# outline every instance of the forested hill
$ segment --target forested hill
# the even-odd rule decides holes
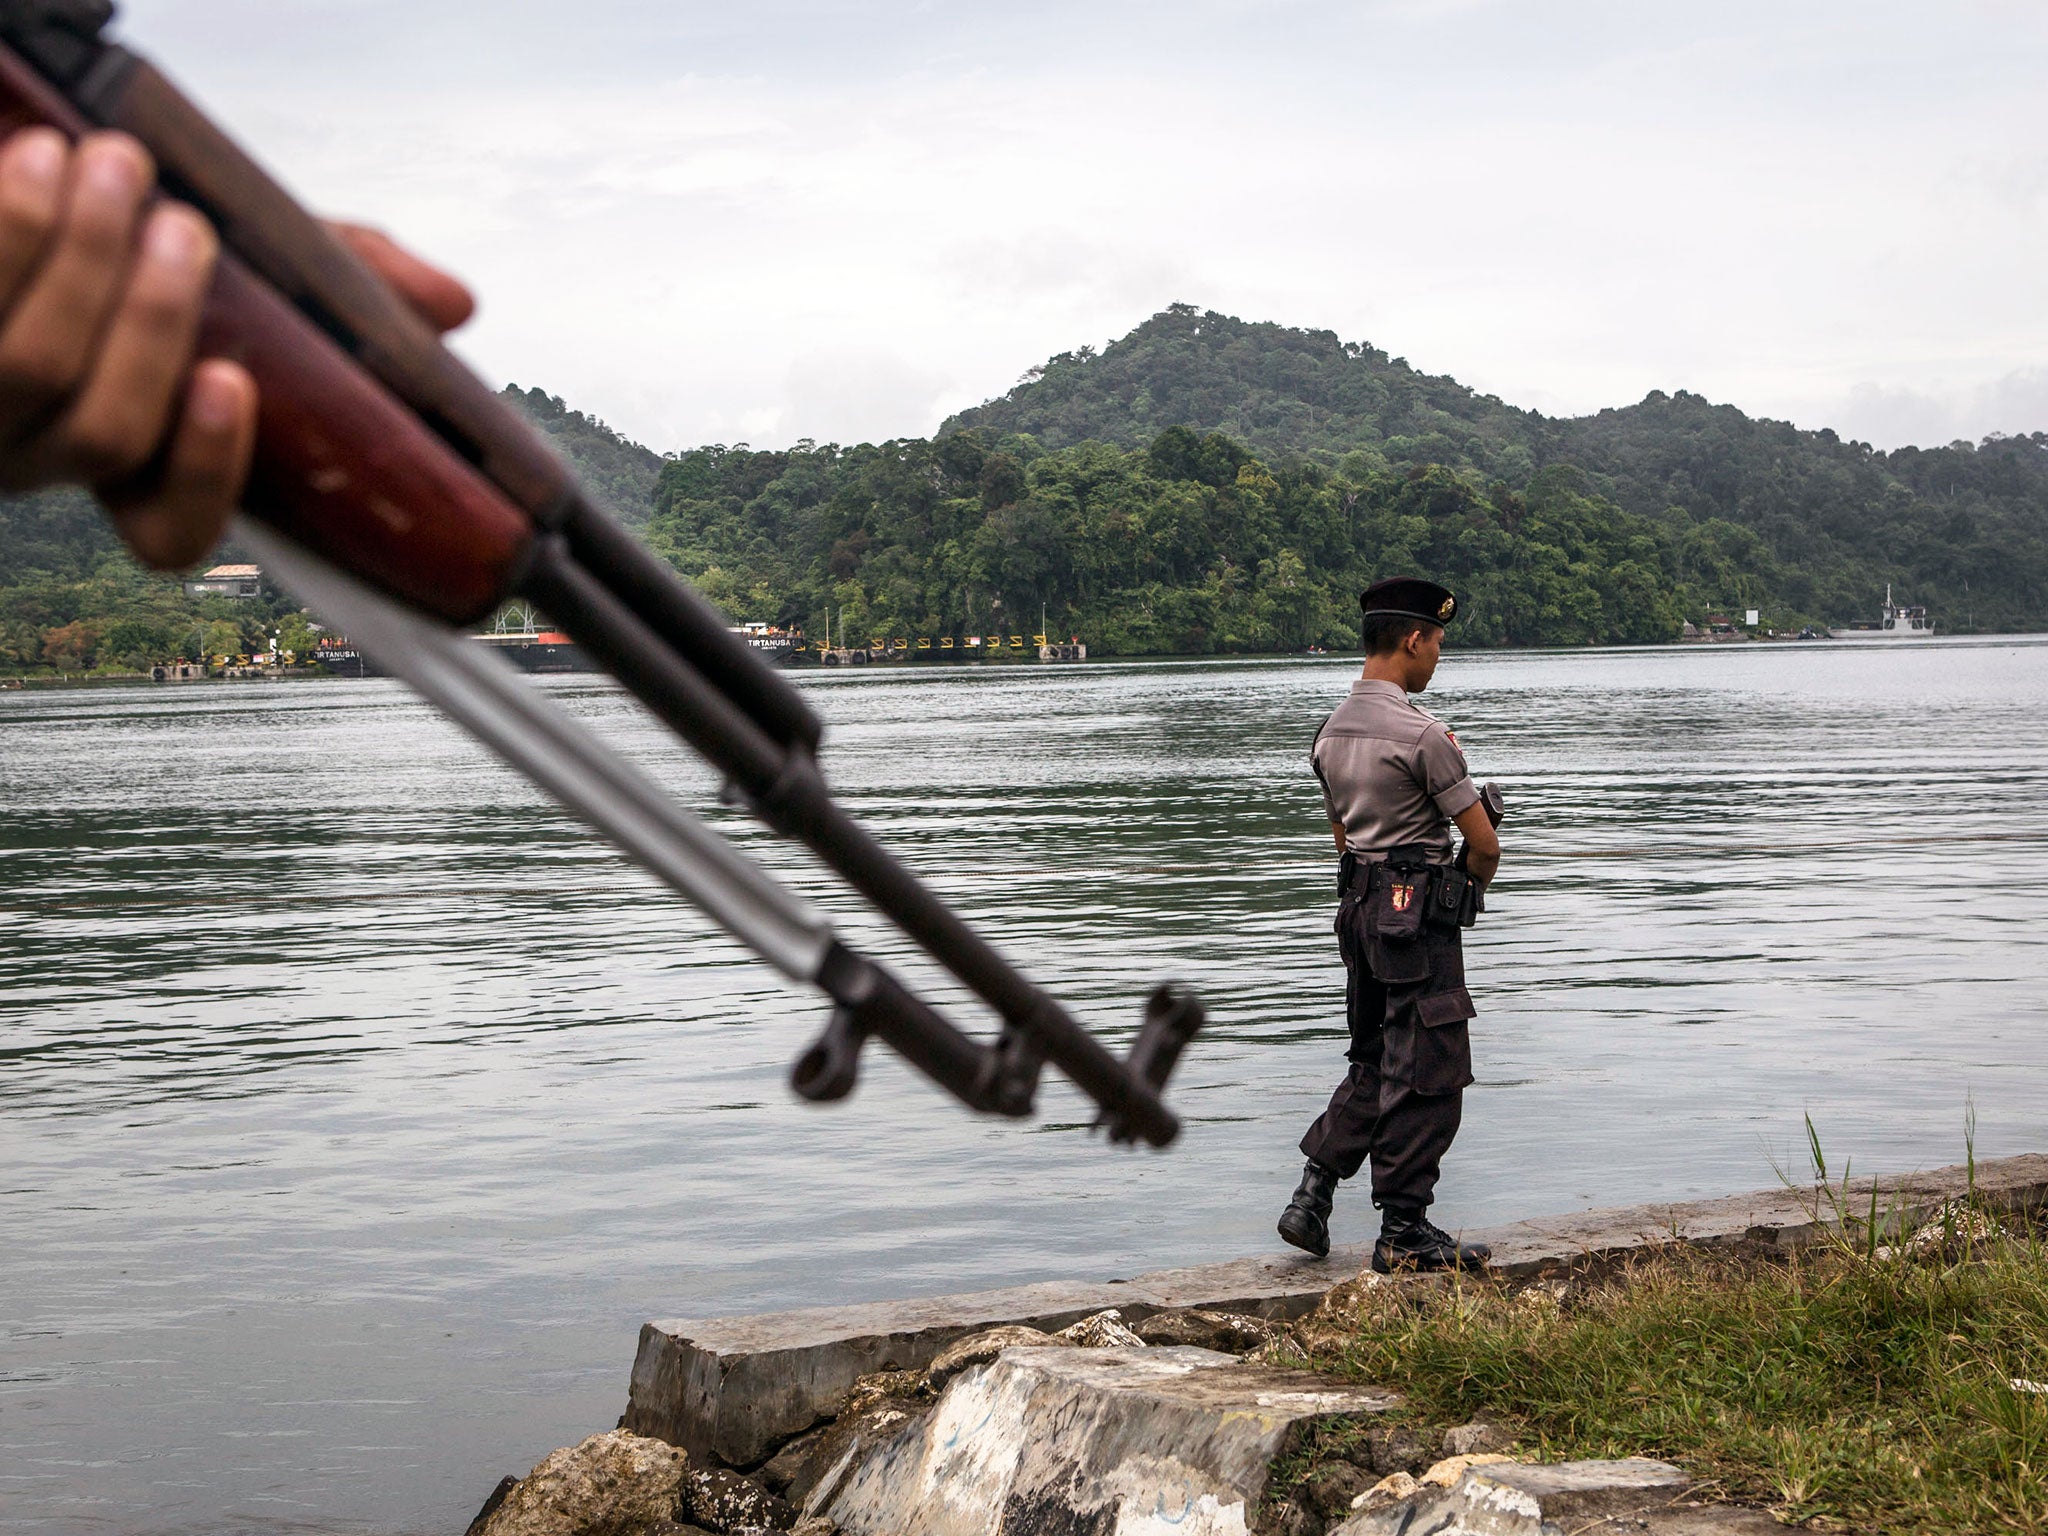
[[[653,489],[664,461],[661,455],[622,436],[602,421],[569,408],[560,396],[551,396],[538,388],[523,389],[511,383],[500,394],[523,413],[574,466],[584,486],[593,493],[596,500],[633,527],[645,524],[651,507]]]
[[[1511,406],[1444,376],[1424,374],[1366,343],[1340,341],[1336,334],[1243,320],[1175,303],[1100,352],[1085,346],[1032,368],[1009,394],[952,416],[938,433],[1028,434],[1049,450],[1091,440],[1142,447],[1171,425],[1222,433],[1270,459],[1305,456],[1330,462],[1362,448],[1396,466],[1441,464],[1520,488],[1540,467],[1567,462],[1588,473],[1590,487],[1640,515],[1657,515],[1669,507],[1769,527],[1810,510],[1826,515],[1854,501],[1880,506],[1896,487],[1921,498],[2034,496],[2048,487],[2041,435],[1880,453],[1828,430],[1803,430],[1686,393],[1653,392],[1638,404],[1579,418],[1553,418]]]
[[[1090,440],[1140,447],[1174,425],[1223,434],[1266,455],[1341,454],[1370,445],[1397,462],[1434,462],[1471,469],[1511,483],[1525,482],[1536,466],[1531,447],[1545,419],[1478,394],[1450,377],[1423,374],[1365,343],[1342,343],[1335,333],[1253,323],[1175,303],[1101,351],[1085,346],[1030,369],[1010,394],[950,417],[938,435],[968,428],[995,435],[1026,434],[1053,450]]]
[[[1886,453],[1678,393],[1569,421],[1517,409],[1362,344],[1173,306],[1100,352],[1055,356],[1006,396],[956,416],[934,438],[765,450],[719,444],[660,456],[538,389],[506,389],[608,504],[737,620],[778,620],[863,641],[988,634],[1081,636],[1098,655],[1270,652],[1356,644],[1356,592],[1375,577],[1423,572],[1459,592],[1458,644],[1563,645],[1672,640],[1685,624],[1754,607],[1777,630],[1872,619],[1888,582],[1950,632],[2048,629],[2048,433]],[[138,573],[82,494],[58,492],[0,501],[0,668],[77,670],[146,664],[166,649],[246,650],[263,626],[288,620],[288,605],[186,597],[176,583]]]
[[[1473,484],[1524,493],[1543,470],[1570,466],[1582,490],[1682,537],[1718,522],[1713,541],[1729,549],[1752,577],[1710,599],[1724,606],[1766,599],[1804,617],[1840,622],[1871,615],[1873,583],[1894,579],[1952,630],[2048,627],[2048,433],[1881,453],[1828,430],[1803,430],[1681,391],[1587,417],[1559,419],[1516,408],[1336,334],[1250,322],[1174,304],[1100,352],[1082,347],[1031,370],[1010,394],[954,416],[940,430],[1026,435],[1049,449],[1091,440],[1142,446],[1169,425],[1223,433],[1270,459],[1409,471],[1442,464]],[[1672,585],[1696,574],[1680,552],[1665,562]],[[1758,540],[1751,552],[1734,530]]]

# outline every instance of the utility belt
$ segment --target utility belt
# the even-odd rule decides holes
[[[1395,945],[1421,937],[1425,927],[1443,930],[1473,927],[1484,906],[1481,885],[1455,863],[1439,862],[1439,851],[1426,845],[1401,845],[1377,859],[1363,858],[1348,850],[1340,857],[1339,900],[1362,907],[1366,935]]]
[[[1409,1084],[1424,1094],[1447,1094],[1472,1082],[1466,1024],[1476,1011],[1465,981],[1461,930],[1475,922],[1480,905],[1477,881],[1433,847],[1403,846],[1375,859],[1344,855],[1342,870],[1344,886],[1334,925],[1349,975],[1354,1060],[1377,1058],[1385,1079]]]

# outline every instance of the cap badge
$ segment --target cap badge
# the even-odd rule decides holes
[[[1456,607],[1455,597],[1447,597],[1438,609],[1438,619],[1448,621]]]

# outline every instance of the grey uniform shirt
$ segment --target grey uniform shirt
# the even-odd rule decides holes
[[[1449,860],[1452,852],[1450,821],[1480,800],[1463,755],[1447,727],[1411,702],[1399,684],[1362,678],[1318,731],[1310,758],[1322,786],[1330,820],[1344,827],[1348,849],[1361,856],[1378,855],[1400,845],[1427,845]]]

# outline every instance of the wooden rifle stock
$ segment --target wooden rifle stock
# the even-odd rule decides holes
[[[259,431],[246,502],[251,511],[330,560],[363,575],[424,610],[458,624],[488,616],[523,573],[536,532],[531,520],[306,318],[250,272],[231,251],[224,251],[202,314],[200,354],[234,359],[249,370],[260,391]],[[93,126],[14,52],[0,47],[0,132],[46,124],[76,140]]]

